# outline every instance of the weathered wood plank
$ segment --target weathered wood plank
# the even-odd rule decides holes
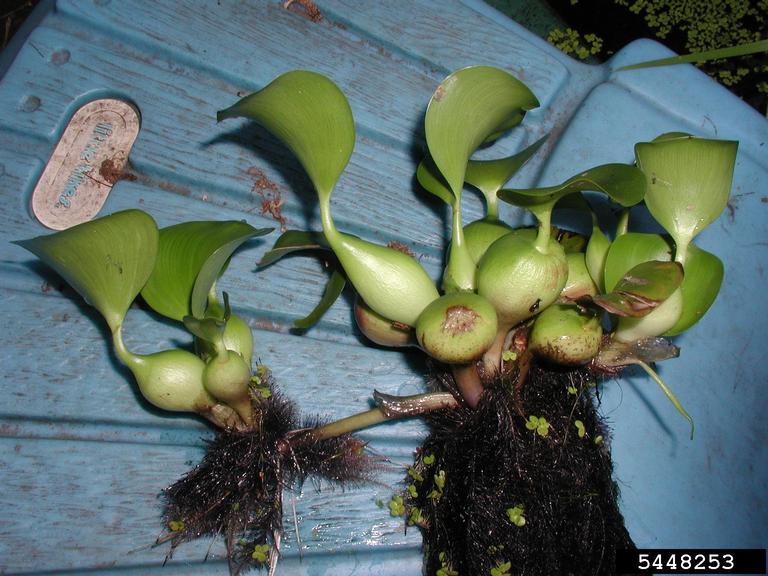
[[[359,3],[352,0],[324,0],[318,4],[331,20],[344,23],[370,41],[410,60],[422,61],[446,74],[464,67],[479,64],[495,65],[506,69],[528,85],[537,97],[543,108],[547,108],[569,77],[568,69],[550,53],[535,48],[531,43],[532,35],[521,29],[516,33],[459,1],[442,2],[438,5],[428,0],[418,0],[404,4],[398,0],[389,0],[373,3],[362,9]]]
[[[161,569],[168,547],[150,547],[162,529],[160,492],[189,469],[201,456],[200,448],[163,445],[152,446],[109,442],[89,442],[0,438],[0,476],[4,489],[0,497],[4,520],[0,526],[0,571],[7,573],[25,572],[32,566],[36,571],[57,570],[79,571],[123,567],[150,572]],[[291,511],[295,502],[303,552],[310,554],[321,551],[329,553],[359,549],[364,555],[381,547],[418,559],[416,532],[403,533],[401,520],[390,517],[387,509],[378,507],[375,501],[388,498],[400,476],[394,469],[381,475],[383,484],[377,488],[368,487],[340,489],[324,485],[319,491],[309,484],[296,494],[286,493],[287,510]],[[189,565],[198,573],[220,574],[226,572],[222,541],[218,540],[210,548],[211,562],[203,565],[212,541],[203,539],[178,548],[170,565],[178,571]],[[298,548],[292,514],[288,512],[283,550],[289,565],[298,566]],[[325,564],[320,556],[318,566]],[[367,561],[376,564],[375,557]]]
[[[31,43],[19,55],[16,66],[29,71],[35,70],[35,91],[45,95],[45,101],[35,111],[5,116],[0,123],[6,130],[23,131],[50,139],[64,128],[65,121],[87,94],[106,91],[127,97],[138,105],[143,117],[142,129],[131,155],[131,162],[139,178],[168,191],[182,214],[184,199],[192,194],[214,206],[224,206],[250,213],[260,210],[261,200],[254,186],[259,171],[279,189],[285,201],[284,210],[292,227],[319,227],[319,220],[308,180],[296,160],[268,135],[247,122],[233,121],[217,126],[214,121],[215,110],[234,101],[231,90],[223,90],[218,80],[207,79],[194,70],[174,69],[173,83],[169,81],[164,63],[148,64],[144,55],[124,52],[113,40],[92,35],[82,41],[52,29],[42,29],[32,35]],[[361,136],[349,167],[342,177],[334,198],[335,213],[340,226],[354,233],[371,235],[370,222],[375,222],[380,240],[397,239],[414,241],[429,247],[442,246],[445,227],[444,211],[431,199],[413,189],[413,177],[416,161],[409,153]],[[65,42],[69,47],[68,74],[63,76],[51,65],[39,70],[39,53],[52,54]],[[12,109],[18,106],[14,94],[27,91],[25,75],[15,74],[5,81],[7,90],[0,92],[0,106]],[[404,190],[412,190],[414,201],[411,217],[419,226],[402,226],[402,203],[393,201]],[[479,213],[479,202],[467,206],[468,218]],[[411,145],[410,134],[402,140]],[[374,86],[368,96],[375,96]],[[172,191],[183,198],[173,198]]]

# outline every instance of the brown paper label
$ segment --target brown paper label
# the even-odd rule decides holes
[[[86,104],[75,113],[66,128],[32,194],[32,212],[43,225],[56,230],[61,230],[92,219],[104,204],[115,183],[121,178],[130,151],[139,131],[140,119],[137,110],[126,102],[114,99],[99,99]]]

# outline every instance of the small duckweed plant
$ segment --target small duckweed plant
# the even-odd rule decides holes
[[[424,533],[426,574],[614,574],[616,550],[633,547],[618,508],[606,428],[596,412],[595,381],[635,364],[647,372],[693,429],[693,419],[651,365],[679,354],[668,338],[690,329],[712,305],[724,277],[720,259],[695,245],[693,239],[720,215],[729,197],[737,143],[670,132],[636,145],[634,163],[608,163],[583,170],[555,185],[525,189],[506,187],[513,175],[543,146],[543,138],[513,155],[479,161],[473,155],[519,125],[539,101],[526,85],[502,69],[479,65],[454,72],[437,87],[425,111],[425,155],[415,168],[416,181],[451,209],[451,235],[440,280],[432,279],[412,253],[398,245],[381,246],[336,228],[331,198],[356,144],[354,122],[347,98],[330,79],[310,71],[291,71],[219,113],[218,120],[244,116],[262,125],[287,145],[306,171],[314,189],[322,226],[320,231],[290,230],[281,235],[260,262],[263,268],[298,250],[322,251],[335,267],[320,304],[297,325],[310,328],[350,284],[356,293],[355,320],[361,332],[377,345],[418,348],[432,360],[428,393],[401,398],[374,391],[375,408],[331,423],[299,420],[294,405],[280,395],[264,367],[253,370],[253,339],[248,325],[233,313],[227,295],[218,296],[215,284],[238,246],[269,231],[240,222],[188,222],[159,230],[150,216],[138,210],[123,211],[52,235],[18,242],[53,268],[101,313],[110,329],[115,356],[132,371],[142,395],[161,409],[198,413],[221,429],[200,465],[166,491],[167,539],[174,545],[202,534],[226,534],[231,572],[266,563],[274,573],[281,539],[281,488],[314,473],[337,481],[363,479],[370,467],[353,431],[395,418],[422,415],[431,429],[406,476],[407,489],[390,500],[388,511]],[[191,333],[195,352],[179,348],[146,355],[131,353],[122,337],[123,321],[138,296],[156,313],[181,323]],[[552,212],[564,208],[580,211],[592,220],[591,235],[581,235],[551,226]],[[667,234],[631,231],[629,209],[643,203]],[[537,222],[533,228],[514,228],[500,218],[499,201],[527,210]],[[485,216],[467,224],[462,215],[462,196],[470,188],[484,197]],[[601,196],[621,213],[616,229],[607,234],[592,205]]]

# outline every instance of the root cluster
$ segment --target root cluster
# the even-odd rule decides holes
[[[607,431],[596,410],[594,375],[585,370],[552,370],[533,364],[523,387],[515,387],[513,378],[501,376],[486,384],[486,391],[476,409],[462,408],[427,415],[431,430],[407,478],[408,488],[403,499],[407,523],[420,526],[424,536],[426,574],[445,576],[456,574],[532,575],[614,575],[616,550],[634,548],[617,505],[618,489],[612,478],[612,464],[607,441]],[[454,386],[451,376],[440,374],[433,379],[436,388],[451,390]]]
[[[330,439],[318,440],[300,430],[313,428],[320,424],[316,418],[301,419],[294,404],[271,387],[272,395],[258,403],[258,423],[249,432],[221,431],[206,445],[206,454],[200,463],[164,492],[165,505],[164,518],[168,531],[157,542],[171,542],[171,552],[181,543],[203,536],[219,536],[225,538],[231,574],[238,574],[251,567],[275,562],[282,526],[282,493],[284,488],[297,488],[310,476],[344,484],[366,481],[374,464],[364,453],[364,444],[349,434]]]

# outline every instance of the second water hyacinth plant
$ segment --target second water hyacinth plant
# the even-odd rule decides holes
[[[185,222],[159,230],[151,216],[138,210],[123,211],[55,234],[18,242],[54,269],[105,318],[116,356],[132,373],[143,396],[160,409],[198,413],[220,430],[201,464],[165,492],[165,540],[174,546],[201,535],[225,535],[232,574],[257,565],[276,571],[282,532],[282,489],[314,475],[337,482],[368,479],[372,468],[354,431],[392,419],[422,415],[430,430],[407,473],[404,493],[394,495],[387,509],[424,534],[425,574],[615,574],[616,551],[634,547],[619,510],[606,426],[596,410],[596,393],[603,379],[633,365],[643,368],[693,429],[693,417],[652,366],[679,353],[669,338],[693,327],[714,302],[723,279],[722,262],[692,240],[723,211],[729,195],[737,144],[671,132],[635,146],[635,161],[604,164],[581,170],[558,184],[526,189],[507,187],[514,174],[543,146],[542,138],[516,153],[489,159],[495,141],[519,125],[539,101],[527,86],[504,70],[480,65],[453,72],[436,89],[426,109],[424,155],[414,165],[418,185],[446,204],[451,216],[443,273],[432,279],[414,255],[400,245],[381,246],[337,228],[333,215],[332,194],[351,157],[356,139],[352,111],[342,91],[330,79],[310,71],[292,71],[218,113],[218,121],[244,116],[262,125],[288,146],[310,177],[322,230],[289,230],[279,237],[260,263],[263,268],[298,250],[318,251],[334,268],[321,303],[297,325],[305,330],[316,322],[348,285],[355,291],[354,317],[360,332],[377,345],[418,349],[431,359],[427,392],[403,398],[372,391],[375,407],[333,422],[298,418],[296,406],[280,395],[264,366],[253,366],[254,344],[249,326],[232,311],[228,294],[218,294],[215,284],[240,245],[270,231],[239,222]],[[124,320],[137,297],[159,315],[181,323],[190,334],[193,350],[181,347],[146,355],[132,353],[123,336]],[[563,208],[580,212],[593,223],[587,236],[552,226],[552,213]],[[666,235],[633,229],[630,208],[644,203]],[[499,202],[513,205],[533,216],[535,226],[514,228],[500,218]],[[471,188],[483,195],[484,217],[465,223],[461,199]],[[611,231],[598,217],[594,202],[609,203],[620,217]],[[487,149],[482,161],[474,156],[480,147]]]
[[[631,365],[643,367],[694,430],[692,417],[652,365],[678,355],[678,348],[667,338],[691,328],[713,303],[723,279],[723,265],[716,256],[692,244],[693,237],[720,215],[729,196],[737,144],[672,132],[635,146],[636,162],[595,165],[555,185],[529,189],[505,188],[513,174],[541,147],[542,139],[512,156],[478,160],[472,155],[516,127],[538,102],[528,87],[505,71],[479,65],[454,72],[436,88],[425,113],[426,152],[415,173],[419,184],[450,207],[452,232],[441,279],[431,279],[412,255],[339,232],[332,217],[331,196],[351,154],[354,123],[345,96],[328,78],[308,71],[289,72],[218,115],[222,119],[238,115],[253,119],[278,136],[296,154],[314,184],[323,231],[288,231],[261,262],[267,266],[288,252],[310,248],[332,252],[337,288],[328,290],[314,317],[330,306],[347,280],[356,292],[355,318],[361,332],[377,345],[419,348],[436,362],[428,379],[432,390],[420,396],[399,398],[374,392],[377,408],[344,420],[347,432],[391,418],[423,414],[432,428],[408,476],[407,489],[390,509],[424,532],[426,573],[486,574],[510,564],[515,573],[554,574],[577,568],[577,574],[614,574],[616,550],[633,547],[618,508],[605,426],[596,413],[594,392],[601,380]],[[593,219],[592,234],[584,236],[551,227],[552,212],[562,207],[583,212]],[[644,202],[667,235],[632,230],[629,208]],[[528,210],[537,221],[534,228],[513,228],[499,218],[498,201]],[[471,187],[484,196],[486,215],[467,224],[462,217],[462,196]],[[605,231],[590,203],[601,195],[620,215],[615,230]],[[525,509],[525,523],[506,514],[506,510]]]

